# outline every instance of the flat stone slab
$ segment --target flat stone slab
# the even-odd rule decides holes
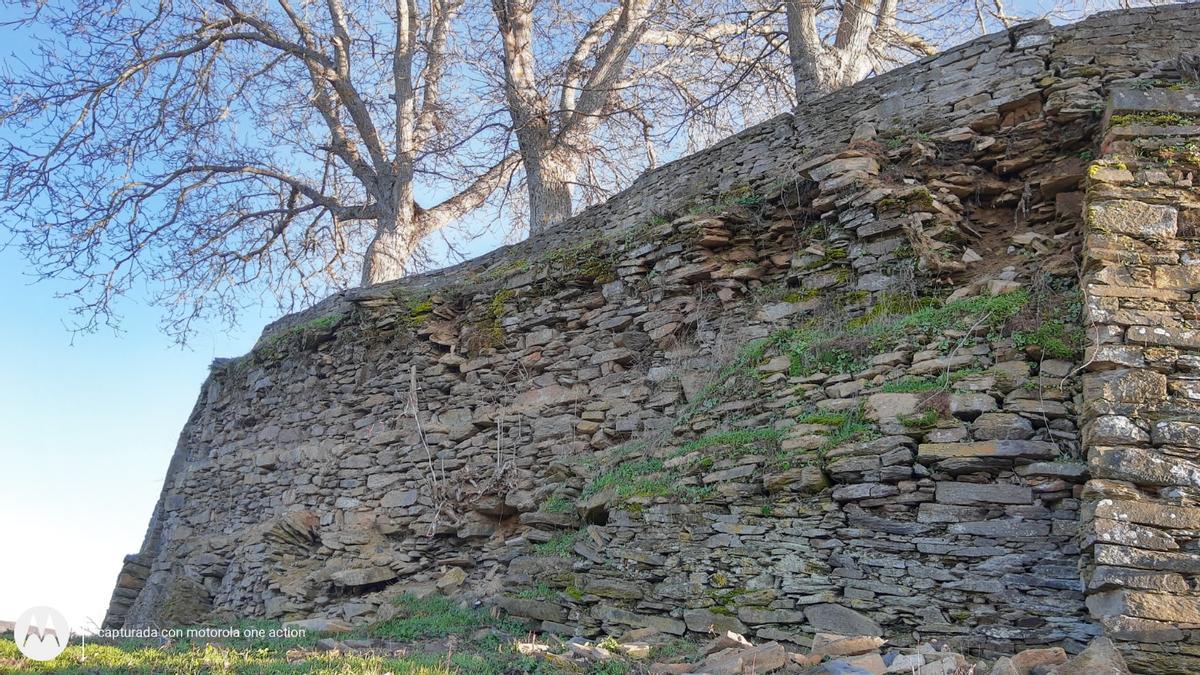
[[[1179,506],[1141,501],[1102,499],[1095,505],[1095,516],[1120,521],[1174,529],[1200,529],[1200,508]]]
[[[984,484],[957,482],[938,482],[936,485],[935,498],[938,503],[958,505],[993,504],[1032,504],[1032,492],[1030,487],[1010,484]]]
[[[823,632],[841,635],[879,637],[883,635],[882,628],[875,622],[857,611],[832,603],[812,605],[804,609],[804,613],[813,629]]]
[[[1200,92],[1192,91],[1178,91],[1162,88],[1152,88],[1147,90],[1127,89],[1115,89],[1111,92],[1108,107],[1108,115],[1136,112],[1174,112],[1186,114],[1193,113],[1200,113]]]
[[[343,586],[363,586],[392,580],[396,578],[397,574],[389,568],[381,567],[371,567],[367,568],[353,568],[332,573],[330,577],[337,584]]]
[[[1053,459],[1058,453],[1057,448],[1048,442],[1010,439],[979,442],[949,443],[934,443],[922,444],[918,446],[917,461],[924,463],[928,463],[950,458],[990,457],[1017,459]]]

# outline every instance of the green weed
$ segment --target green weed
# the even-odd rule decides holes
[[[372,627],[370,633],[374,636],[406,641],[466,634],[483,627],[494,627],[514,634],[522,631],[523,625],[510,619],[495,617],[483,609],[463,607],[453,600],[442,596],[419,598],[406,593],[395,600],[398,612],[395,617]]]
[[[533,547],[535,552],[540,555],[567,557],[572,554],[574,545],[584,530],[575,530],[577,531],[560,532],[552,536],[550,540],[537,544]]]

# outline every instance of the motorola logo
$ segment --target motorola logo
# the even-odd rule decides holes
[[[14,640],[21,653],[32,660],[45,661],[54,659],[67,648],[70,637],[70,628],[65,616],[54,608],[43,606],[29,608],[19,616],[14,627]]]

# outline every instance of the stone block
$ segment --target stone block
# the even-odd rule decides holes
[[[368,568],[352,568],[335,572],[330,575],[331,580],[336,584],[349,587],[364,586],[389,581],[397,577],[396,573],[391,569],[383,567],[370,567]]]
[[[861,157],[848,157],[834,160],[808,170],[810,178],[815,181],[823,181],[829,177],[854,171],[869,174],[876,174],[880,171],[879,163],[873,158],[865,156]]]
[[[1102,232],[1124,234],[1141,238],[1166,239],[1174,238],[1177,232],[1178,214],[1176,209],[1168,206],[1125,200],[1096,201],[1088,206],[1088,222],[1094,228]]]
[[[1020,675],[1030,675],[1035,672],[1035,668],[1043,670],[1049,667],[1065,663],[1068,659],[1065,651],[1060,647],[1026,649],[1012,656],[1012,663]]]
[[[943,504],[962,505],[995,504],[1032,504],[1032,492],[1030,487],[1010,484],[984,484],[957,482],[937,482],[935,491],[936,501]]]
[[[1151,551],[1125,546],[1110,544],[1096,544],[1094,548],[1094,556],[1097,564],[1141,569],[1153,571],[1178,572],[1185,574],[1200,574],[1200,554],[1176,552]]]
[[[1150,434],[1143,429],[1130,417],[1116,415],[1101,415],[1087,422],[1082,430],[1083,446],[1106,445],[1132,445],[1150,442]]]
[[[1026,417],[1012,413],[994,412],[989,412],[981,415],[975,419],[971,426],[973,435],[977,440],[1025,440],[1033,437],[1034,431],[1031,423]]]
[[[1164,455],[1160,451],[1129,447],[1117,447],[1098,446],[1090,449],[1088,455],[1088,466],[1093,477],[1127,481],[1141,485],[1195,487],[1200,485],[1200,464],[1193,461]]]
[[[1171,623],[1121,615],[1100,618],[1100,623],[1106,635],[1113,639],[1146,643],[1159,643],[1180,641],[1184,638],[1184,633],[1179,627]],[[1093,670],[1086,671],[1075,671],[1082,675],[1089,675],[1093,672],[1100,672]],[[1105,672],[1120,672],[1114,670],[1102,671]]]
[[[1056,667],[1047,674],[1049,675],[1130,675],[1130,671],[1119,651],[1108,637],[1099,637],[1092,640],[1084,650],[1065,664]]]
[[[955,443],[927,443],[918,446],[917,455],[918,462],[929,463],[950,458],[970,458],[1035,459],[1051,459],[1057,456],[1058,450],[1054,445],[1041,441],[1019,440],[994,440],[990,441]]]
[[[1150,550],[1167,551],[1180,549],[1178,543],[1166,532],[1151,527],[1102,518],[1094,518],[1091,524],[1090,534],[1098,541],[1122,545],[1128,545]]]
[[[832,499],[839,502],[855,501],[872,498],[882,498],[889,497],[899,494],[899,490],[895,485],[876,483],[860,483],[839,486],[834,489],[831,494]]]
[[[658,615],[643,615],[615,607],[604,605],[597,605],[591,609],[591,615],[596,619],[604,623],[613,623],[637,627],[652,628],[664,633],[680,636],[686,632],[687,627],[684,622],[670,617]]]
[[[1155,526],[1155,527],[1187,530],[1200,529],[1200,507],[1179,506],[1152,502],[1114,499],[1100,499],[1093,508],[1095,517]]]
[[[1200,423],[1178,420],[1164,420],[1156,422],[1152,428],[1150,437],[1154,445],[1159,446],[1166,445],[1183,446],[1193,448],[1200,448]]]
[[[996,400],[990,395],[979,393],[957,393],[950,396],[949,406],[951,414],[956,418],[971,421],[983,414],[997,410]]]
[[[804,613],[813,630],[849,636],[861,636],[878,637],[883,635],[883,629],[874,621],[857,611],[837,604],[825,603],[808,606],[804,609]]]
[[[729,631],[740,634],[745,634],[748,628],[737,617],[721,614],[704,609],[684,610],[683,617],[686,626],[689,631],[708,634],[713,633],[721,634]]]
[[[1147,404],[1159,402],[1167,397],[1167,379],[1165,375],[1152,371],[1140,369],[1119,369],[1101,372],[1084,374],[1084,399],[1108,401],[1115,403]]]
[[[1130,342],[1147,345],[1160,345],[1196,349],[1200,349],[1200,331],[1181,327],[1161,326],[1131,326],[1127,332],[1127,338]]]
[[[951,524],[947,530],[952,534],[960,534],[973,535],[1001,539],[1043,537],[1049,534],[1050,528],[1048,523],[1044,522],[1006,518],[984,521],[956,523]]]
[[[918,508],[917,523],[956,523],[977,520],[985,517],[986,510],[978,507],[952,505],[933,502],[923,502]]]
[[[1087,580],[1087,590],[1091,591],[1124,588],[1147,590],[1170,593],[1185,593],[1189,591],[1189,586],[1183,575],[1173,572],[1157,572],[1100,565],[1094,568],[1091,575]]]
[[[519,617],[546,621],[563,622],[566,618],[566,612],[564,608],[552,602],[518,598],[509,596],[500,596],[497,600],[497,604],[508,614]]]
[[[766,624],[791,624],[804,623],[806,619],[803,612],[794,610],[777,610],[753,607],[741,607],[737,612],[738,619],[749,625]]]
[[[1174,623],[1200,623],[1200,596],[1177,595],[1125,589],[1092,594],[1087,599],[1087,605],[1093,617],[1113,616],[1122,615]]]
[[[1183,114],[1200,113],[1200,100],[1193,92],[1186,90],[1177,91],[1169,88],[1150,88],[1146,89],[1114,88],[1110,93],[1106,113],[1108,115],[1127,113],[1171,111]]]

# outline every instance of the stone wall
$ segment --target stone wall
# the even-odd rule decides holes
[[[836,94],[650,173],[621,195],[570,220],[562,229],[438,273],[344,293],[268,327],[251,355],[216,362],[178,445],[142,550],[127,559],[105,624],[186,623],[232,616],[385,618],[396,594],[440,592],[484,599],[549,631],[592,635],[643,626],[674,634],[731,628],[803,646],[815,631],[883,634],[899,645],[940,638],[992,655],[1052,642],[1075,652],[1101,629],[1089,620],[1079,569],[1103,550],[1097,525],[1121,520],[1092,505],[1105,475],[1088,482],[1084,443],[1094,471],[1103,452],[1096,411],[1113,378],[1090,353],[1081,387],[1083,333],[1098,323],[1146,325],[1145,317],[1171,315],[1180,329],[1195,317],[1137,300],[1099,299],[1089,276],[1086,322],[1078,314],[1084,179],[1109,88],[1122,82],[1173,83],[1175,53],[1200,46],[1200,6],[1190,5],[1102,15],[1060,30],[1038,23],[982,39]],[[1092,615],[1148,618],[1124,607],[1139,598],[1088,573]],[[1160,373],[1158,358],[1137,383],[1160,376],[1176,402],[1188,399],[1186,374]],[[1094,206],[1107,172],[1094,169],[1087,199]],[[1186,188],[1159,186],[1154,193],[1181,196]],[[1106,327],[1105,346],[1126,333]],[[1099,248],[1089,234],[1088,271]],[[1130,329],[1130,343],[1155,340]]]
[[[1092,481],[1087,482],[1084,539],[1089,554],[1085,571],[1090,611],[1111,636],[1138,648],[1129,659],[1152,672],[1195,672],[1195,628],[1200,626],[1200,595],[1196,590],[1196,574],[1200,572],[1200,463],[1200,314],[1196,300],[1200,285],[1200,195],[1193,184],[1200,159],[1200,92],[1170,87],[1115,91],[1107,111],[1103,157],[1091,167],[1087,202],[1088,226],[1083,269],[1087,329],[1093,343],[1088,353],[1083,418]]]

